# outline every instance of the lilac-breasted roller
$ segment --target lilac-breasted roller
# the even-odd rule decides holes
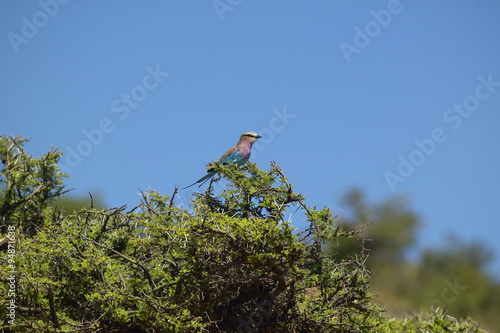
[[[253,144],[258,138],[262,137],[253,131],[249,131],[242,134],[237,144],[233,147],[226,151],[226,152],[215,164],[225,164],[229,162],[235,163],[240,166],[246,163],[250,157],[251,152],[251,148]],[[209,167],[207,170],[207,174],[194,183],[181,189],[183,190],[201,182],[200,187],[213,176],[215,175],[216,171]]]

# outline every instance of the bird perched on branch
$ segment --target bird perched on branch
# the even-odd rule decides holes
[[[233,147],[228,150],[215,164],[225,164],[229,162],[235,163],[240,166],[246,163],[250,157],[252,144],[258,139],[262,137],[253,131],[249,131],[242,134],[237,144]],[[181,189],[183,190],[192,186],[196,184],[201,183],[199,186],[201,186],[213,176],[215,175],[216,171],[212,168],[209,167],[207,170],[207,174],[194,183]]]

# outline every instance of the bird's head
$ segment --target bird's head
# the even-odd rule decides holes
[[[258,133],[251,131],[249,131],[242,134],[239,141],[241,142],[244,141],[250,142],[252,144],[258,139],[263,137],[259,135],[256,134]]]

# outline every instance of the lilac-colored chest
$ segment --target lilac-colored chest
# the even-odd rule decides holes
[[[245,160],[248,160],[250,157],[252,144],[249,142],[241,142],[239,148],[239,150]]]

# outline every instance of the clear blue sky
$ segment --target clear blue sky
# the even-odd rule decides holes
[[[108,206],[139,203],[138,189],[152,188],[170,194],[176,184],[188,185],[204,174],[204,164],[220,157],[245,131],[252,130],[264,136],[251,158],[262,169],[268,169],[270,160],[277,161],[298,191],[307,195],[309,205],[330,206],[336,215],[346,213],[340,203],[342,194],[354,186],[361,188],[372,203],[397,195],[407,195],[424,224],[419,235],[419,246],[439,246],[450,231],[467,240],[479,240],[495,249],[497,259],[490,269],[500,273],[500,52],[500,2],[490,1],[237,1],[69,1],[65,0],[15,1],[0,0],[0,76],[1,134],[13,133],[35,138],[28,148],[36,156],[55,145],[66,152],[60,163],[71,176],[67,185],[78,195],[99,192]],[[183,192],[179,202],[187,202],[185,196],[192,192]]]

